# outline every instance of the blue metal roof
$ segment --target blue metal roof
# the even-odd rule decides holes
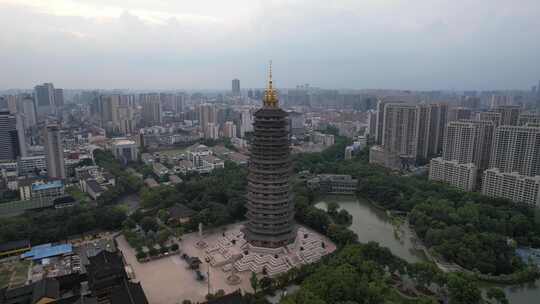
[[[33,247],[30,251],[25,253],[21,255],[21,258],[30,258],[34,260],[42,260],[40,259],[61,255],[68,254],[73,252],[72,244],[67,244],[57,245],[53,246],[53,245],[49,243]]]
[[[63,182],[60,180],[56,180],[41,184],[40,183],[32,184],[32,190],[34,191],[45,190],[53,188],[58,188],[63,186]]]

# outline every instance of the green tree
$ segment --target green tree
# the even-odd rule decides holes
[[[337,215],[338,209],[339,209],[339,205],[338,203],[334,201],[329,201],[331,202],[327,202],[327,211],[329,215],[333,216]]]
[[[253,290],[256,295],[259,285],[259,281],[255,273],[256,272],[252,272],[250,279],[250,283]]]
[[[473,283],[472,279],[458,273],[450,273],[448,280],[448,285],[450,300],[450,304],[475,304],[480,303],[481,299],[481,293],[477,285]]]
[[[492,287],[487,290],[486,295],[489,300],[493,300],[497,302],[495,303],[502,304],[508,304],[509,302],[504,291],[500,288],[494,287]]]

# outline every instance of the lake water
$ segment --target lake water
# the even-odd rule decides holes
[[[353,217],[353,222],[349,228],[357,234],[361,242],[377,241],[381,246],[387,247],[396,255],[410,262],[426,261],[426,257],[422,252],[414,249],[413,240],[413,235],[407,227],[402,225],[400,232],[396,234],[395,229],[386,213],[376,208],[367,201],[350,196],[327,196],[322,198],[317,202],[316,207],[326,210],[326,203],[332,201],[337,202],[340,207],[348,211]],[[521,304],[540,303],[540,279],[534,283],[527,284],[520,286],[507,286],[503,288],[507,294],[508,300],[513,304]]]

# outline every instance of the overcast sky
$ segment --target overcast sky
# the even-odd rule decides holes
[[[204,0],[0,0],[0,89],[33,87],[37,83],[52,82],[58,87],[73,88],[196,89],[212,89],[229,88],[231,78],[240,78],[242,87],[264,87],[268,60],[273,59],[275,80],[277,87],[291,87],[304,83],[326,88],[458,89],[486,89],[529,88],[540,80],[540,0],[534,0]]]

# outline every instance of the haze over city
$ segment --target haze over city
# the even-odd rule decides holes
[[[325,0],[0,0],[0,287],[0,304],[469,304],[537,304],[540,294],[540,0]]]
[[[286,88],[306,83],[325,88],[446,89],[528,89],[537,81],[540,68],[540,2],[535,0],[509,1],[459,1],[443,0],[399,1],[390,0],[344,1],[299,0],[295,1],[255,1],[249,0],[209,1],[69,0],[0,0],[0,64],[4,72],[0,77],[0,89],[19,88],[32,88],[35,84],[47,80],[66,88],[221,89],[228,87],[230,79],[234,77],[242,79],[244,87],[261,87],[265,80],[265,71],[268,60],[273,58],[278,87]]]

